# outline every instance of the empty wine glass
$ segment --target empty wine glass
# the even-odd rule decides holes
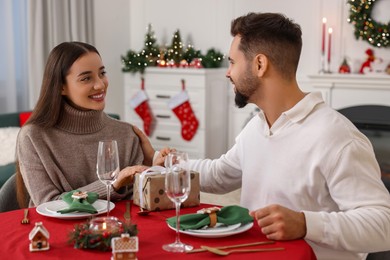
[[[180,235],[179,231],[180,227],[180,219],[179,219],[181,203],[185,201],[189,196],[191,181],[190,175],[190,171],[188,168],[188,157],[187,153],[183,152],[171,152],[166,156],[165,161],[166,172],[165,179],[165,192],[169,199],[175,203],[176,211],[176,239],[174,243],[163,245],[163,249],[170,252],[184,252],[192,250],[193,246],[185,244],[180,241]]]
[[[110,206],[110,190],[111,186],[116,180],[119,174],[119,160],[117,144],[116,140],[105,140],[103,141],[99,141],[98,151],[97,156],[97,163],[96,168],[98,177],[102,183],[106,184],[107,190],[107,216],[109,216]]]

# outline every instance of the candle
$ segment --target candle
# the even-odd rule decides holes
[[[328,33],[328,63],[330,63],[331,59],[331,36],[333,31],[332,28],[329,28]]]
[[[322,50],[322,55],[324,55],[325,51],[325,45],[326,29],[326,25],[327,19],[324,17],[322,20],[322,47],[321,52]]]

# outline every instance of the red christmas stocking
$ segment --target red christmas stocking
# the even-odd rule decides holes
[[[178,94],[170,99],[168,105],[173,111],[180,121],[182,126],[181,133],[184,140],[190,141],[194,136],[197,130],[199,123],[195,115],[189,102],[189,98],[187,92],[184,90]]]
[[[143,125],[144,131],[147,136],[150,136],[151,132],[151,126],[153,119],[153,118],[150,107],[149,108],[148,98],[144,90],[140,90],[139,92],[134,95],[130,101],[130,105],[134,108],[135,112],[140,116],[143,121]]]

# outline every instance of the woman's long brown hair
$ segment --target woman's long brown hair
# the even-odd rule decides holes
[[[45,67],[40,94],[37,103],[25,125],[32,124],[47,128],[53,127],[61,118],[64,105],[64,98],[62,95],[62,89],[64,84],[66,84],[66,77],[73,63],[82,56],[90,52],[94,52],[100,55],[96,48],[89,44],[81,42],[63,42],[55,47],[50,53]],[[28,206],[28,194],[20,170],[18,157],[16,160],[16,183],[17,199],[20,207],[23,208]]]

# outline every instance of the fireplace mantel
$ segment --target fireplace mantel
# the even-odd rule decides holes
[[[390,75],[382,74],[372,74],[368,75],[354,74],[325,74],[321,75],[309,75],[308,77],[313,88],[321,91],[325,101],[332,107],[336,109],[339,109],[352,106],[363,105],[383,105],[390,106]]]

